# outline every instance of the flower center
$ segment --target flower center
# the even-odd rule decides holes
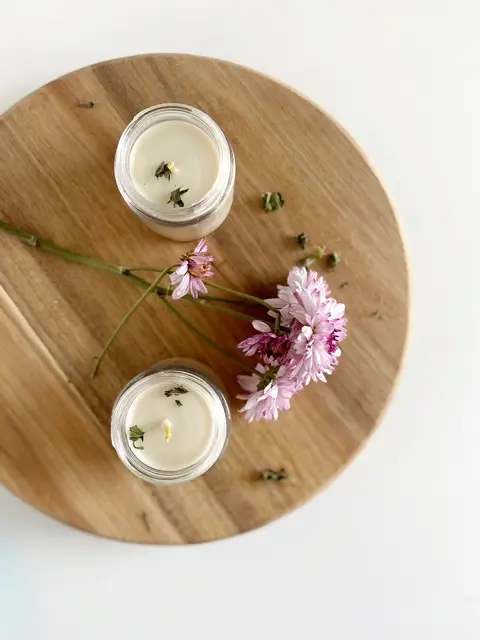
[[[259,382],[257,386],[257,391],[260,391],[266,388],[275,378],[276,378],[280,365],[272,367],[263,374],[262,375]]]
[[[327,346],[327,350],[329,354],[331,354],[335,352],[337,348],[338,340],[338,331],[334,330],[328,337],[326,342]]]

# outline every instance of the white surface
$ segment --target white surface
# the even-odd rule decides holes
[[[169,2],[110,0],[12,2],[1,3],[0,38],[0,110],[59,74],[101,59],[149,51],[186,51],[233,59],[266,72],[296,87],[333,113],[365,149],[395,201],[412,260],[412,321],[410,345],[401,381],[382,425],[356,461],[333,485],[305,507],[265,529],[221,543],[185,548],[149,548],[108,542],[70,530],[27,507],[5,492],[0,492],[0,574],[3,585],[0,637],[10,640],[119,640],[197,637],[218,640],[312,637],[339,640],[358,638],[373,640],[477,640],[480,636],[480,500],[480,435],[478,378],[480,305],[478,284],[480,131],[478,1],[456,0],[241,0],[182,0],[181,11]]]

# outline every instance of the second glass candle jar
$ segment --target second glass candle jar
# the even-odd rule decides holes
[[[163,104],[154,106],[139,113],[125,129],[119,141],[115,158],[115,178],[122,197],[135,214],[151,228],[165,237],[178,241],[189,241],[203,237],[211,233],[222,224],[230,211],[232,202],[235,177],[235,159],[233,150],[223,131],[213,119],[205,113],[191,106],[179,104]],[[162,164],[172,163],[167,171],[158,170]]]

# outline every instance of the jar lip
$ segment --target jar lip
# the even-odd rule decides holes
[[[124,465],[133,473],[145,481],[157,484],[171,484],[184,482],[198,477],[206,472],[221,456],[228,442],[231,416],[226,396],[217,384],[201,372],[192,367],[184,365],[171,365],[167,362],[138,375],[127,383],[118,396],[114,403],[111,417],[111,436],[112,444]],[[146,464],[136,456],[129,446],[127,432],[125,423],[128,411],[137,394],[146,391],[149,387],[164,379],[167,375],[174,376],[178,379],[183,379],[184,383],[197,386],[206,400],[211,402],[211,409],[215,427],[213,436],[208,448],[200,457],[191,464],[182,468],[171,470],[157,469]]]
[[[151,221],[168,226],[186,226],[200,222],[220,206],[229,196],[235,177],[235,158],[232,146],[219,125],[206,113],[195,107],[179,103],[164,103],[149,107],[137,113],[124,130],[119,140],[115,154],[114,169],[116,184],[123,198],[133,211]],[[214,183],[208,192],[198,201],[181,209],[170,210],[147,199],[136,189],[130,175],[130,155],[136,140],[148,129],[159,121],[182,120],[203,130],[215,145],[219,156],[219,169]]]

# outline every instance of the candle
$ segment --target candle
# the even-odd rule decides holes
[[[183,121],[164,121],[153,125],[140,136],[133,146],[130,158],[130,174],[136,190],[149,201],[172,211],[174,206],[169,202],[171,191],[176,188],[189,189],[182,198],[185,208],[198,202],[210,191],[214,184],[219,171],[219,157],[215,147],[208,135],[196,126]],[[168,178],[155,176],[156,171],[162,161],[172,162],[175,170]]]
[[[167,361],[133,379],[120,394],[115,403],[112,413],[112,442],[121,460],[130,471],[150,482],[169,484],[189,480],[203,474],[218,460],[224,449],[228,437],[230,418],[227,402],[223,393],[210,376],[211,372],[197,363],[178,359]]]
[[[120,193],[126,202],[139,218],[160,234],[172,239],[184,241],[200,238],[214,231],[227,217],[232,204],[235,173],[235,160],[232,148],[220,127],[205,113],[188,105],[166,104],[152,107],[138,114],[125,130],[120,138],[115,159],[115,176]]]

